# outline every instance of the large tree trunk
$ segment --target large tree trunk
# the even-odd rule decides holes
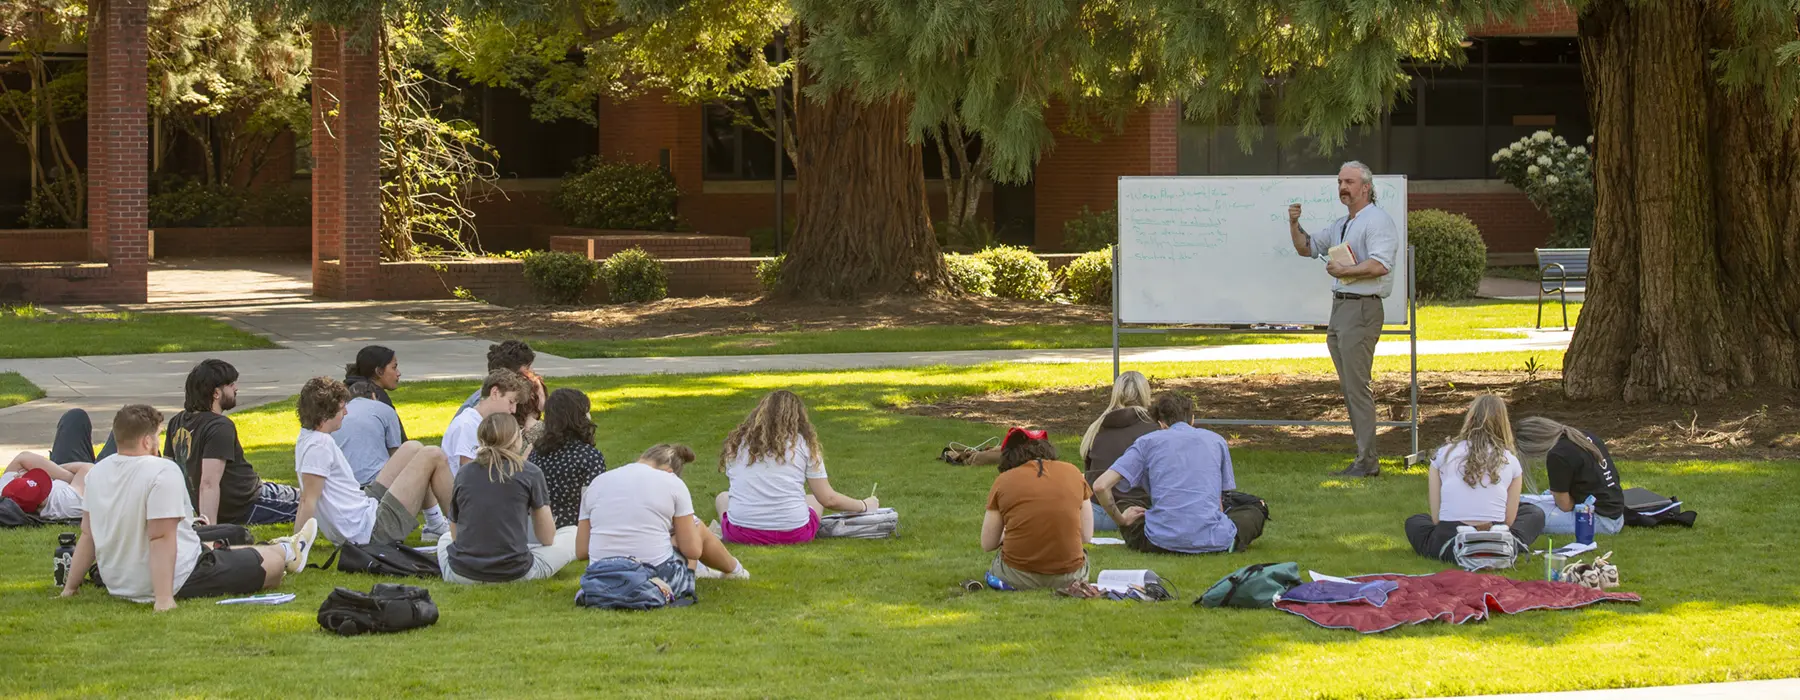
[[[944,264],[931,227],[923,179],[920,146],[906,143],[907,104],[895,98],[866,105],[839,91],[823,98],[807,96],[797,107],[798,162],[797,227],[783,267],[782,290],[789,295],[809,298],[848,299],[881,294],[931,294],[948,288]]]
[[[1712,52],[1736,41],[1726,5],[1675,0],[1599,0],[1589,5],[1580,20],[1582,56],[1595,132],[1596,221],[1588,299],[1565,362],[1565,392],[1577,398],[1694,402],[1753,385],[1796,387],[1800,380],[1800,237],[1794,230],[1800,214],[1800,123],[1783,123],[1767,108],[1760,90],[1732,91],[1722,86],[1710,64]]]

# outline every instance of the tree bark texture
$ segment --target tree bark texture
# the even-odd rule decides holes
[[[1580,39],[1595,136],[1596,222],[1587,302],[1565,361],[1565,390],[1571,397],[1691,403],[1753,385],[1800,386],[1800,169],[1800,122],[1782,122],[1768,107],[1760,90],[1733,90],[1723,86],[1709,63],[1712,51],[1737,40],[1725,5],[1677,0],[1599,0],[1588,5],[1580,20]]]
[[[788,295],[806,298],[849,299],[885,294],[932,294],[948,289],[943,260],[932,230],[923,177],[920,146],[906,141],[907,104],[898,98],[863,104],[839,90],[825,97],[807,96],[797,105],[798,159],[797,226],[782,272],[782,290]]]

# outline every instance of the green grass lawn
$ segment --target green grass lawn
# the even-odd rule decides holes
[[[195,315],[158,313],[112,312],[77,314],[54,314],[36,306],[0,307],[0,358],[32,358],[274,348],[275,344],[264,337],[242,331],[224,322]]]
[[[1029,324],[1006,326],[939,326],[827,331],[802,331],[621,340],[529,340],[534,348],[565,357],[578,358],[603,357],[690,356],[871,352],[908,352],[954,350],[1099,348],[1111,346],[1111,325],[1073,325]],[[1492,330],[1535,326],[1536,303],[1479,300],[1421,305],[1419,312],[1421,340],[1444,340],[1524,337],[1522,333]],[[1188,346],[1322,342],[1322,335],[1250,333],[1127,334],[1120,339],[1125,347]],[[1571,323],[1578,316],[1580,304],[1570,304]]]
[[[309,571],[282,586],[300,599],[280,607],[229,607],[191,600],[166,616],[88,589],[76,600],[54,600],[48,572],[57,529],[0,532],[1,697],[321,695],[768,697],[1149,697],[1368,698],[1555,690],[1782,677],[1800,674],[1800,610],[1789,551],[1800,530],[1800,462],[1623,463],[1625,483],[1679,495],[1703,514],[1697,530],[1661,529],[1601,538],[1643,604],[1515,615],[1462,626],[1429,624],[1368,636],[1318,628],[1298,617],[1272,611],[1201,609],[1187,603],[1220,577],[1248,563],[1289,561],[1330,574],[1433,572],[1444,566],[1410,553],[1400,522],[1425,507],[1424,470],[1397,467],[1375,481],[1327,477],[1349,453],[1319,454],[1238,451],[1234,456],[1240,487],[1268,499],[1274,519],[1249,553],[1165,558],[1112,547],[1091,547],[1092,569],[1153,568],[1180,588],[1184,600],[1159,605],[1059,599],[1045,593],[960,593],[954,583],[981,574],[989,559],[976,545],[991,469],[954,467],[933,460],[946,440],[973,442],[996,433],[990,426],[896,414],[887,405],[992,391],[1106,382],[1109,368],[1098,365],[989,366],[822,373],[557,379],[552,385],[581,387],[594,399],[601,446],[615,465],[658,441],[687,441],[703,458],[686,473],[701,516],[712,516],[711,496],[727,483],[710,461],[725,433],[767,390],[794,388],[812,408],[834,487],[861,496],[879,481],[882,500],[903,514],[899,538],[877,541],[824,541],[792,548],[735,548],[755,578],[742,582],[701,581],[697,607],[641,613],[583,610],[571,604],[581,567],[574,564],[549,581],[471,588],[426,581],[443,613],[438,626],[402,635],[341,639],[316,629],[315,608],[333,585],[367,588],[376,578]],[[292,404],[247,410],[237,419],[251,459],[268,477],[292,481]],[[412,435],[434,440],[472,383],[406,384],[395,395]],[[1156,375],[1272,370],[1272,363],[1137,367]],[[1520,364],[1512,355],[1423,358],[1434,370]],[[1057,435],[1058,448],[1073,454],[1079,436]],[[1296,371],[1324,371],[1323,363],[1286,363]]]
[[[0,409],[37,399],[44,396],[44,392],[38,387],[15,372],[0,372]]]

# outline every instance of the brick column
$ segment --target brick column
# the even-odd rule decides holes
[[[312,120],[311,153],[313,162],[311,180],[312,202],[312,254],[311,258],[313,295],[328,297],[342,297],[341,278],[325,272],[321,261],[341,258],[341,161],[336,136],[339,132],[338,97],[342,92],[340,75],[341,63],[341,42],[335,29],[323,23],[313,27],[311,82]]]
[[[1094,140],[1057,131],[1055,144],[1036,166],[1033,177],[1036,221],[1034,243],[1040,251],[1060,250],[1064,223],[1080,215],[1084,207],[1096,212],[1117,208],[1117,178],[1127,175],[1175,175],[1177,170],[1177,129],[1179,122],[1179,108],[1172,104],[1141,108],[1128,116],[1120,131],[1113,133],[1103,124],[1092,125],[1102,138]],[[1068,111],[1062,104],[1054,104],[1046,112],[1046,122],[1055,125],[1065,120]]]
[[[148,129],[146,25],[148,0],[94,0],[90,5],[88,45],[88,239],[91,259],[110,263],[108,299],[120,302],[146,302],[149,237],[147,227]]]
[[[380,162],[380,53],[378,32],[368,31],[360,38],[350,31],[344,31],[341,59],[340,135],[342,219],[340,260],[343,278],[343,299],[370,299],[376,296],[380,271],[381,224]]]

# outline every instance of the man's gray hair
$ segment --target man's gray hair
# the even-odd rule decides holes
[[[1340,167],[1340,171],[1346,168],[1352,168],[1360,171],[1363,180],[1370,188],[1370,203],[1376,202],[1376,193],[1373,184],[1373,174],[1371,169],[1362,162],[1353,160],[1345,163]]]

